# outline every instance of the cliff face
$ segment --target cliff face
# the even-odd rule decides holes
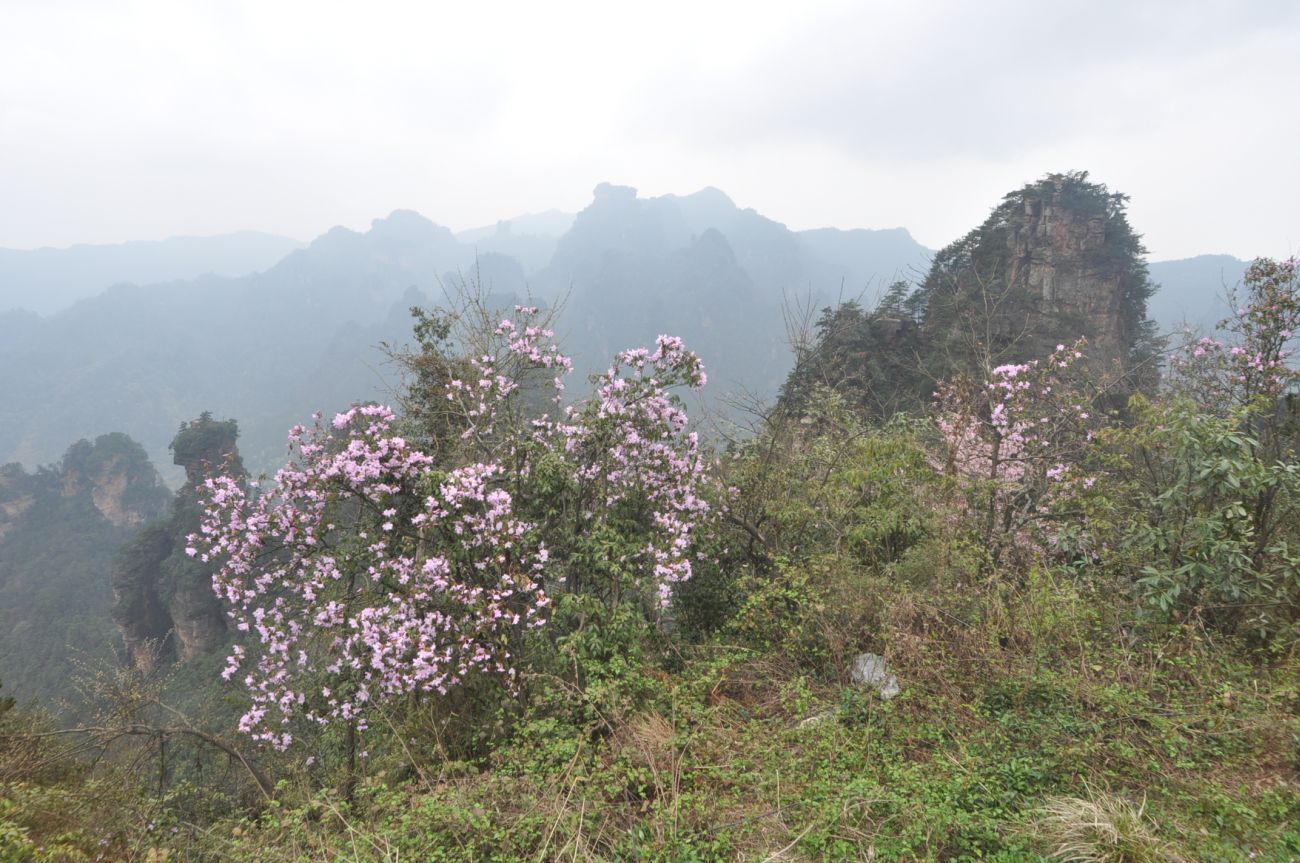
[[[122,457],[114,455],[84,471],[74,469],[65,473],[62,494],[66,497],[87,495],[101,515],[111,524],[117,527],[137,527],[162,514],[156,507],[141,508],[131,500],[132,493],[138,490],[137,483],[143,480],[152,487],[161,486],[161,481],[155,472],[148,478],[134,476],[133,466]]]
[[[200,510],[198,490],[205,478],[219,472],[244,473],[236,445],[238,430],[234,421],[219,422],[206,415],[181,427],[171,446],[174,463],[186,470],[186,484],[178,493],[168,520],[140,531],[123,553],[112,580],[114,597],[113,618],[120,630],[129,654],[137,664],[153,661],[159,653],[184,661],[214,649],[225,636],[225,614],[211,587],[212,568],[185,555],[186,537],[198,529]]]
[[[783,404],[796,411],[815,386],[831,387],[870,416],[880,418],[929,405],[937,382],[964,376],[982,380],[992,367],[1047,357],[1058,344],[1073,344],[1082,336],[1093,373],[1120,384],[1112,390],[1117,400],[1154,382],[1156,364],[1149,361],[1159,348],[1153,323],[1148,320],[1146,302],[1152,291],[1141,243],[1127,222],[1124,197],[1088,180],[1086,173],[1054,174],[1007,195],[981,226],[937,253],[923,283],[913,292],[905,281],[895,283],[876,309],[868,312],[851,301],[822,314],[815,343],[803,352],[782,393]]]
[[[125,528],[138,526],[161,516],[170,496],[141,447],[125,435],[116,433],[101,436],[93,442],[82,440],[70,447],[58,464],[28,475],[19,463],[0,465],[0,540],[23,525],[25,517],[38,502],[56,497],[72,502],[86,500],[112,527]]]
[[[69,448],[61,464],[61,493],[64,498],[87,497],[103,517],[113,526],[123,528],[135,527],[158,518],[165,512],[169,497],[157,472],[140,446],[123,434],[115,433],[98,437],[93,444],[83,439]]]
[[[1092,355],[1110,360],[1122,360],[1126,351],[1124,326],[1121,317],[1121,305],[1128,288],[1125,281],[1129,274],[1126,267],[1117,267],[1110,248],[1116,238],[1108,234],[1108,219],[1061,201],[1061,184],[1058,180],[1046,194],[1026,195],[1023,205],[1023,218],[1016,230],[1006,232],[1010,261],[1008,280],[1014,284],[1023,283],[1028,295],[1039,300],[1035,322],[1048,324],[1060,320],[1079,321],[1081,330],[1090,335]]]
[[[989,363],[993,365],[1043,356],[1055,345],[1086,337],[1090,362],[1100,371],[1123,375],[1133,372],[1152,349],[1152,326],[1147,322],[1146,301],[1151,291],[1140,241],[1127,222],[1124,197],[1088,181],[1086,173],[1052,175],[1008,195],[981,227],[939,253],[918,295],[924,329],[935,353],[958,359],[941,370],[950,373]]]
[[[85,663],[111,662],[115,638],[109,611],[114,600],[108,580],[115,558],[135,527],[165,515],[170,496],[141,447],[124,435],[116,434],[74,444],[59,462],[28,475],[19,465],[0,466],[0,678],[22,697],[54,698],[72,696],[73,656]]]
[[[217,421],[205,414],[181,429],[171,444],[174,463],[185,469],[187,481],[177,498],[173,520],[173,548],[162,569],[168,593],[167,609],[170,617],[179,659],[183,661],[212,650],[225,634],[225,615],[212,589],[212,568],[184,554],[185,538],[198,530],[200,515],[198,490],[207,477],[224,472],[243,478],[245,472],[236,444],[239,429],[234,421]]]
[[[173,542],[166,523],[153,525],[139,532],[122,550],[112,580],[113,603],[112,616],[122,636],[125,648],[133,665],[143,667],[153,662],[159,645],[165,647],[173,627],[170,615],[159,595],[158,584],[162,564],[171,554]]]

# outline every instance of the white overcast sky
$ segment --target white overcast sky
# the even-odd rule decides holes
[[[978,224],[1006,192],[1051,171],[1079,169],[1131,197],[1130,218],[1157,260],[1222,251],[1244,257],[1300,252],[1300,2],[1146,2],[1142,0],[903,2],[591,2],[248,2],[0,0],[0,246],[15,248],[220,233],[249,227],[308,240],[337,223],[360,229],[396,208],[412,208],[456,230],[548,208],[581,209],[600,180],[637,186],[642,194],[687,193],[709,184],[791,227],[908,227],[920,242],[939,248]]]

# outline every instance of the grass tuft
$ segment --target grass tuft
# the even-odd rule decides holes
[[[1145,800],[1136,804],[1122,797],[1090,789],[1088,798],[1062,796],[1049,799],[1039,811],[1030,825],[1036,836],[1050,845],[1052,856],[1063,863],[1190,863],[1173,845],[1156,836],[1154,822],[1145,813]]]

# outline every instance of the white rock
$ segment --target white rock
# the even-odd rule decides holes
[[[863,653],[855,657],[849,667],[849,679],[857,685],[876,689],[883,701],[891,699],[900,693],[901,687],[895,675],[889,673],[884,656],[872,653]]]

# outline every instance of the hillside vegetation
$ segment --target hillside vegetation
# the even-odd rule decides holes
[[[1141,251],[1117,198],[1082,175],[1056,175],[1008,197],[1017,214],[1039,192],[1094,245],[1074,246],[1072,228],[1017,248],[1016,219],[989,225],[937,260],[930,280],[990,300],[980,328],[959,302],[892,290],[878,307],[828,307],[754,436],[712,448],[690,423],[682,395],[708,388],[708,367],[682,337],[662,335],[642,348],[624,346],[584,385],[540,308],[418,311],[413,346],[395,354],[405,382],[394,408],[365,401],[289,431],[290,459],[272,482],[251,482],[236,462],[206,459],[188,500],[198,518],[180,553],[211,576],[229,623],[210,650],[176,661],[142,637],[129,663],[106,667],[80,685],[95,711],[81,726],[57,728],[35,709],[0,703],[0,860],[711,861],[1288,861],[1300,856],[1300,478],[1295,337],[1300,327],[1300,276],[1296,261],[1254,261],[1219,335],[1175,346],[1157,375]],[[1025,267],[989,266],[995,250],[1020,248]],[[235,430],[207,417],[181,431],[212,436]],[[960,342],[934,316],[971,323]]]

